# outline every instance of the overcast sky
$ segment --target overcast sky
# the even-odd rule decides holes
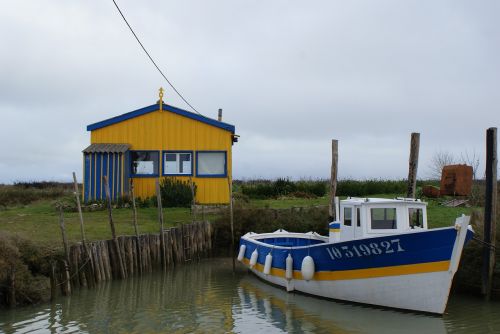
[[[215,1],[117,0],[128,20],[167,76],[189,101],[205,116],[216,118],[218,108],[224,108],[224,121],[235,125],[241,141],[233,147],[234,178],[254,178],[286,176],[294,178],[327,178],[330,172],[331,138],[339,139],[339,178],[403,178],[407,176],[410,132],[421,132],[419,178],[428,176],[431,157],[438,151],[477,153],[484,161],[485,132],[488,127],[498,127],[500,118],[500,1]],[[0,183],[22,180],[70,180],[71,171],[82,173],[82,151],[91,141],[86,125],[155,103],[159,86],[166,87],[165,103],[190,110],[168,87],[133,38],[111,1],[0,1]]]

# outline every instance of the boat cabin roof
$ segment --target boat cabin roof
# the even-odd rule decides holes
[[[393,205],[404,204],[410,204],[427,205],[427,203],[423,202],[419,199],[405,198],[400,198],[400,197],[392,199],[378,198],[367,198],[349,197],[346,199],[340,201],[341,205],[357,205],[380,204],[389,204]]]

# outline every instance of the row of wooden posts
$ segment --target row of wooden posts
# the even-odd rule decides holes
[[[81,243],[69,247],[67,240],[62,206],[59,206],[60,218],[60,227],[63,241],[65,257],[63,261],[51,263],[51,295],[55,296],[58,285],[64,295],[70,295],[72,287],[85,286],[92,286],[100,282],[115,279],[121,279],[134,275],[152,271],[157,268],[166,269],[174,265],[202,257],[210,255],[212,248],[212,227],[208,221],[196,221],[193,213],[192,223],[183,225],[165,230],[162,203],[159,180],[156,181],[156,191],[158,211],[159,234],[139,234],[137,219],[137,211],[135,199],[133,182],[130,183],[130,192],[132,204],[134,231],[135,236],[117,236],[113,219],[109,185],[106,175],[103,179],[107,203],[108,217],[111,231],[112,239],[92,242],[87,242],[77,180],[73,172],[74,191],[79,215],[81,238]],[[192,194],[194,203],[194,188],[191,181]]]
[[[497,128],[489,128],[486,132],[486,181],[484,217],[484,230],[482,272],[482,283],[481,292],[488,300],[491,295],[494,269],[496,262],[495,257],[497,198],[497,167],[498,163],[497,156]],[[420,133],[412,133],[411,136],[408,179],[407,198],[415,198],[416,194],[416,187],[420,137]],[[330,190],[329,215],[331,221],[338,219],[335,208],[335,199],[337,183],[338,157],[338,140],[332,140],[332,154],[331,177]]]

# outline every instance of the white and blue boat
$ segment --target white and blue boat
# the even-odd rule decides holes
[[[349,198],[336,203],[337,220],[329,224],[329,236],[325,237],[313,232],[296,233],[279,230],[272,233],[248,233],[241,237],[238,259],[263,280],[286,288],[288,292],[297,291],[322,297],[394,308],[441,314],[445,311],[454,275],[457,271],[464,244],[474,236],[467,216],[460,216],[452,227],[427,229],[426,203],[419,200],[400,198],[395,199]]]

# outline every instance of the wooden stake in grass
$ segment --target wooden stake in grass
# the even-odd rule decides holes
[[[77,207],[79,215],[81,234],[82,242],[85,247],[85,245],[86,239],[85,234],[83,217],[81,205],[79,192],[78,185],[75,172],[73,172],[74,190],[74,192],[77,204]]]
[[[133,221],[135,234],[138,239],[139,237],[138,227],[137,220],[137,211],[135,198],[134,187],[133,179],[130,179],[130,194],[132,202],[133,216]]]
[[[495,245],[496,240],[497,186],[497,128],[488,128],[486,136],[486,179],[485,202],[484,225],[484,239],[482,275],[482,293],[488,299],[490,298],[493,279],[493,274],[495,266],[495,249],[489,245]]]
[[[156,193],[157,199],[158,213],[158,217],[160,225],[160,252],[161,257],[162,269],[166,269],[165,243],[164,236],[164,226],[163,211],[162,206],[161,191],[160,186],[159,179],[156,179]]]
[[[103,176],[103,180],[105,188],[105,192],[107,200],[108,212],[108,216],[111,229],[112,237],[118,259],[119,271],[122,279],[126,277],[122,256],[118,241],[117,239],[115,227],[112,216],[112,205],[111,201],[110,190],[107,176]]]
[[[332,157],[331,172],[330,187],[329,210],[329,222],[337,220],[336,213],[335,200],[337,184],[338,164],[338,140],[332,139]]]
[[[228,175],[228,180],[229,200],[230,220],[231,234],[231,246],[232,262],[233,272],[235,272],[235,250],[234,225],[233,204],[233,198],[232,181],[230,177]]]
[[[90,270],[92,274],[91,276],[94,277],[95,268],[94,266],[93,259],[90,253],[90,251],[87,244],[86,245],[86,240],[82,210],[81,206],[80,197],[77,180],[75,172],[72,173],[73,176],[74,186],[74,194],[76,199],[79,216],[81,234],[82,244],[86,253],[86,255],[88,259],[90,267]]]
[[[409,164],[408,185],[407,198],[416,198],[416,187],[417,175],[418,161],[419,151],[420,133],[411,133],[411,142],[410,151]]]

